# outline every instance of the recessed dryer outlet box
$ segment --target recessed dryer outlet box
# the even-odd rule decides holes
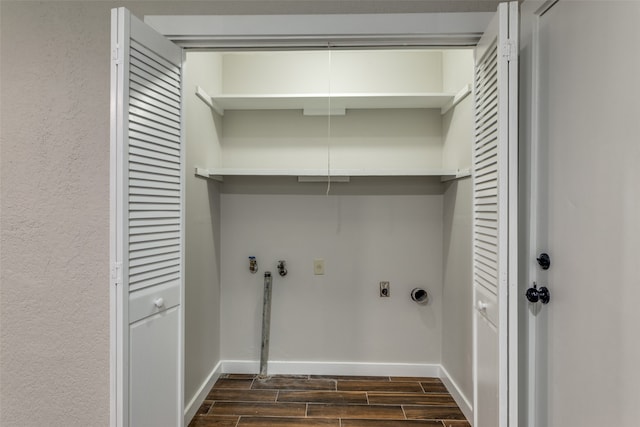
[[[379,284],[380,293],[380,297],[390,297],[390,282],[386,281],[381,281]]]

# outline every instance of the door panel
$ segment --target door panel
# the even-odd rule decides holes
[[[112,407],[112,423],[119,426],[179,426],[183,424],[182,360],[183,298],[183,160],[181,100],[182,84],[182,50],[133,16],[124,8],[112,10],[111,167],[112,291],[112,347],[116,349],[112,357],[112,393],[115,397]]]
[[[497,328],[484,316],[476,312],[477,334],[478,341],[477,386],[477,394],[478,392],[477,404],[479,408],[476,423],[479,426],[499,426],[499,410],[498,399],[499,387],[498,380],[499,376],[498,355],[498,339]]]
[[[549,365],[539,373],[548,385],[547,394],[541,397],[546,405],[537,425],[546,427],[615,425],[624,426],[638,425],[640,417],[640,371],[637,363],[640,358],[640,342],[637,331],[640,320],[637,302],[640,298],[640,191],[640,142],[640,104],[638,100],[640,64],[637,45],[640,40],[640,4],[636,2],[570,2],[560,1],[540,17],[540,88],[540,142],[547,147],[541,152],[538,173],[548,175],[543,214],[549,223],[540,240],[547,240],[551,263],[546,279],[552,298],[547,310],[548,326],[545,338],[549,346],[542,349]]]
[[[499,426],[499,380],[498,333],[497,326],[499,314],[497,296],[492,292],[481,286],[475,288],[475,299],[474,306],[476,310],[475,316],[477,339],[477,374],[476,378],[477,384],[477,408],[478,406],[476,425],[481,426]]]
[[[182,417],[182,410],[176,403],[176,394],[180,387],[180,348],[179,344],[180,330],[180,306],[176,306],[144,319],[130,325],[130,401],[129,426],[175,426]]]
[[[475,378],[474,405],[474,426],[481,427],[517,425],[518,368],[517,339],[517,191],[518,184],[517,153],[517,84],[518,2],[500,4],[498,11],[475,50],[475,133],[473,163],[473,272],[475,309],[474,322],[474,374]]]
[[[129,321],[132,324],[149,316],[156,314],[173,307],[180,305],[181,296],[179,283],[168,283],[147,288],[130,293],[129,310]]]

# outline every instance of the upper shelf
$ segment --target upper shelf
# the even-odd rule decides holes
[[[325,94],[304,94],[282,95],[269,94],[265,95],[223,95],[217,96],[212,100],[224,110],[269,109],[310,109],[317,110],[326,109],[331,103],[331,108],[360,109],[405,108],[440,108],[453,98],[455,94],[431,93],[420,93],[416,94],[333,94],[329,96]]]
[[[224,115],[225,110],[287,109],[299,109],[310,115],[326,115],[330,108],[332,114],[343,114],[346,109],[388,109],[411,108],[440,108],[443,114],[454,105],[468,95],[471,91],[471,86],[467,85],[457,93],[340,93],[328,95],[324,94],[264,94],[260,95],[250,94],[228,94],[211,97],[200,87],[196,87],[196,94],[206,103],[220,115]]]

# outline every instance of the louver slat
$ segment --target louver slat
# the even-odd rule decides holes
[[[497,137],[498,115],[497,100],[498,92],[497,69],[497,50],[495,44],[490,47],[483,61],[476,67],[477,81],[475,120],[474,164],[474,235],[473,239],[474,263],[474,282],[496,295],[498,291],[498,234],[497,230],[498,212],[498,141]]]
[[[180,102],[175,100],[175,98],[165,96],[162,94],[153,90],[153,88],[146,85],[144,83],[140,84],[135,79],[130,82],[130,96],[140,99],[152,99],[156,101],[159,101],[163,109],[170,111],[179,111],[180,107]]]
[[[149,65],[162,71],[167,77],[171,77],[179,87],[181,81],[180,76],[181,71],[179,66],[173,63],[151,51],[135,40],[131,40],[132,56],[137,56],[143,55],[142,60]]]
[[[174,246],[178,248],[180,243],[179,235],[176,236],[174,232],[174,235],[161,239],[157,239],[157,236],[151,236],[156,238],[156,239],[148,241],[141,239],[137,239],[139,241],[131,242],[130,247],[130,256],[137,256],[137,251],[149,250],[164,247]],[[146,235],[142,237],[150,237]]]
[[[128,178],[129,204],[128,223],[129,245],[129,292],[148,287],[181,280],[182,217],[181,166],[180,69],[132,39],[131,48],[129,122]]]

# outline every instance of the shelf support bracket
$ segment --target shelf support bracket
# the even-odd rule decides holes
[[[470,94],[472,93],[472,84],[467,84],[455,95],[453,99],[446,104],[441,108],[441,115],[446,114],[449,110],[453,108],[463,100]]]
[[[470,177],[472,174],[470,169],[458,169],[456,173],[451,175],[443,175],[441,178],[441,182],[447,182],[451,181],[468,177]]]
[[[223,177],[219,175],[211,175],[209,169],[202,168],[196,167],[195,170],[195,175],[199,177],[207,179],[211,179],[219,182],[223,182]]]
[[[204,103],[221,116],[224,116],[224,109],[210,96],[199,86],[196,86],[196,90],[195,92],[197,97],[201,99]]]

